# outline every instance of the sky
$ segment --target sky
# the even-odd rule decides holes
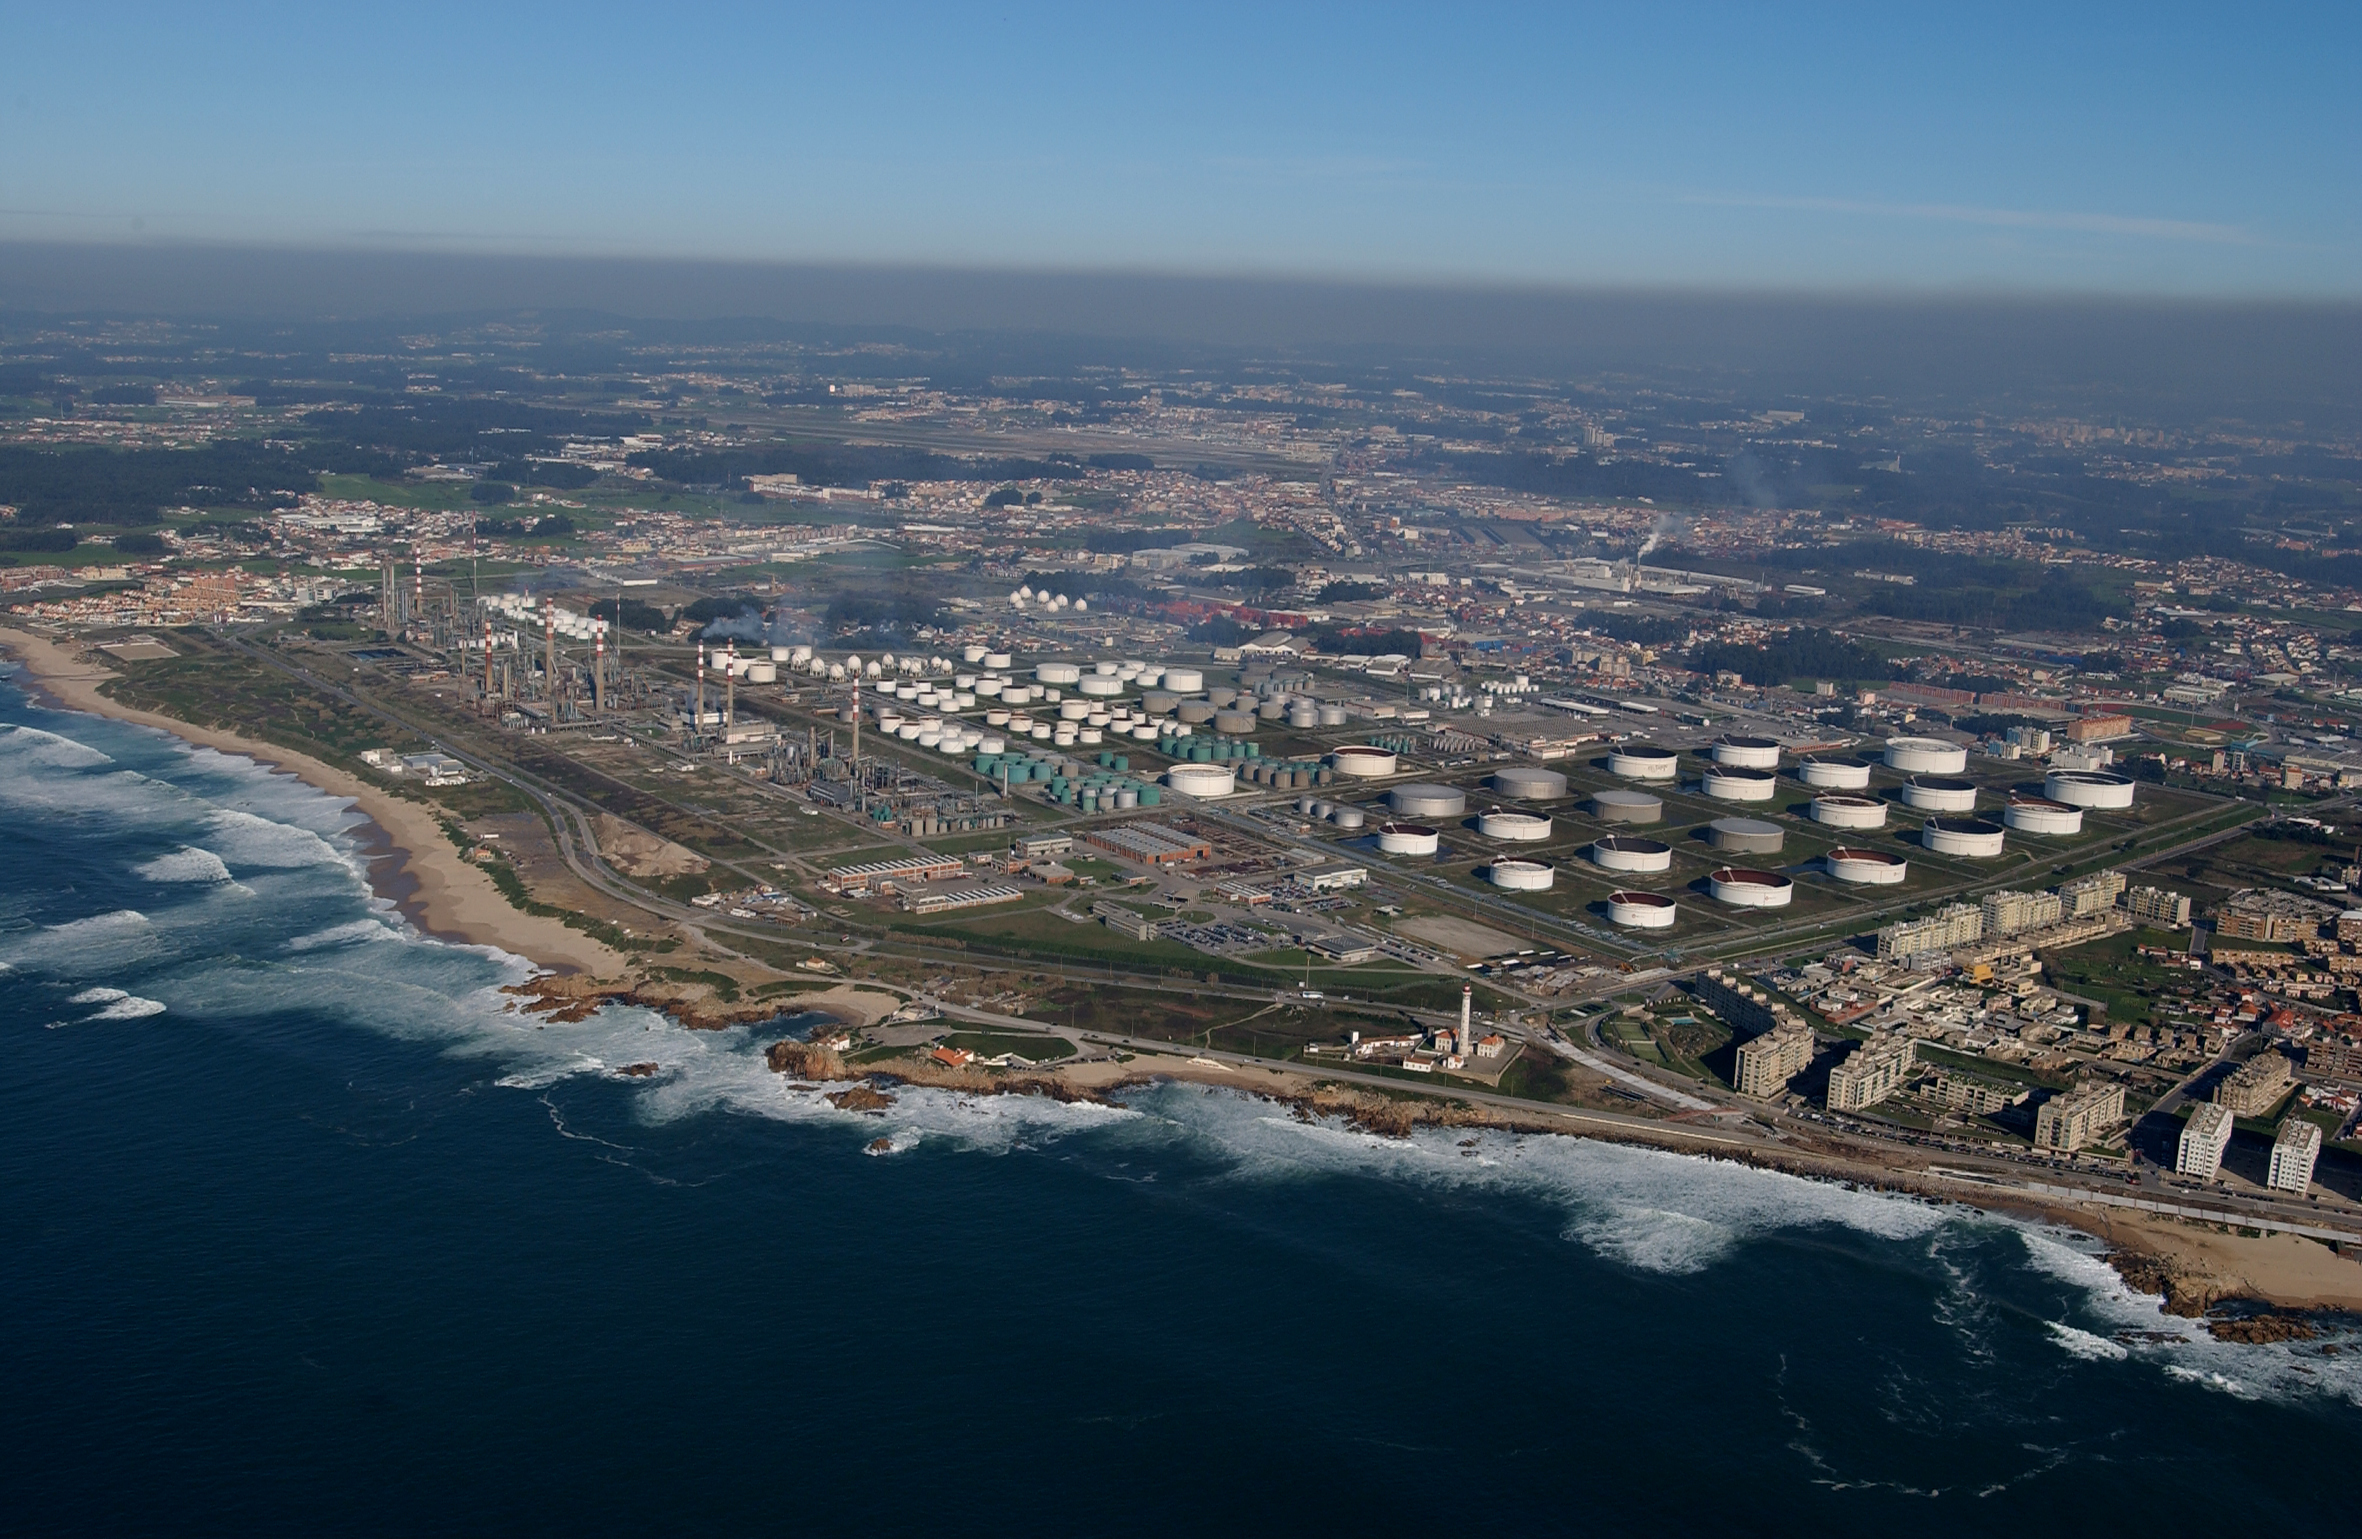
[[[2362,54],[2362,7],[1890,4],[1684,6],[764,5],[11,6],[0,9],[0,241],[182,243],[1467,282],[1837,292],[2042,293],[2351,299],[2362,295],[2362,128],[2353,71]]]

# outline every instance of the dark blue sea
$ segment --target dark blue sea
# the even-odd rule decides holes
[[[40,708],[0,686],[0,1525],[15,1533],[1202,1533],[2115,1532],[2342,1520],[2362,1447],[2362,1359],[2342,1351],[2215,1344],[2124,1289],[2074,1234],[1645,1151],[1553,1138],[1376,1140],[1231,1093],[1165,1086],[1114,1109],[908,1093],[883,1120],[839,1113],[766,1071],[763,1033],[689,1034],[637,1009],[545,1029],[502,1008],[520,962],[421,938],[369,891],[349,809],[284,777],[149,731]]]

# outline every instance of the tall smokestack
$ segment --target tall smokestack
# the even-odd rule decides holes
[[[734,713],[735,685],[738,669],[735,640],[727,641],[727,652],[725,664],[725,732],[733,728],[735,723]]]
[[[603,714],[605,675],[605,630],[603,624],[594,625],[594,665],[592,674],[593,704],[594,714]]]
[[[494,696],[493,668],[492,623],[487,610],[483,618],[484,676],[484,695],[485,701],[488,707]]]
[[[693,734],[702,734],[705,709],[706,653],[702,641],[697,645],[696,685],[693,718]]]
[[[555,669],[554,610],[546,607],[543,611],[545,623],[545,699],[550,708],[552,723],[556,719],[557,688],[557,677]]]

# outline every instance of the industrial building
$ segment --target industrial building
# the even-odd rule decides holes
[[[919,856],[881,862],[864,863],[835,868],[823,874],[819,882],[824,890],[838,895],[870,890],[892,892],[906,886],[956,878],[964,873],[964,865],[958,856]]]
[[[1877,1104],[1906,1086],[1917,1072],[1917,1040],[1894,1032],[1873,1037],[1832,1070],[1827,1095],[1828,1108],[1837,1111],[1861,1111]]]
[[[2038,1148],[2072,1153],[2099,1141],[2124,1119],[2125,1090],[2121,1084],[2087,1084],[2072,1091],[2050,1097],[2037,1110],[2033,1144]]]
[[[2234,1117],[2222,1105],[2202,1102],[2195,1107],[2178,1139],[2176,1169],[2177,1174],[2211,1181],[2217,1177],[2233,1131]]]
[[[1151,822],[1134,822],[1089,830],[1082,836],[1087,843],[1120,856],[1152,865],[1169,865],[1212,858],[1212,846],[1204,839],[1182,833],[1165,825]]]

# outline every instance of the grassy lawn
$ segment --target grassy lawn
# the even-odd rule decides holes
[[[1015,1054],[1037,1063],[1071,1057],[1076,1049],[1063,1037],[988,1031],[962,1031],[949,1034],[943,1039],[944,1045],[971,1051],[979,1057],[995,1057],[1005,1054]]]

